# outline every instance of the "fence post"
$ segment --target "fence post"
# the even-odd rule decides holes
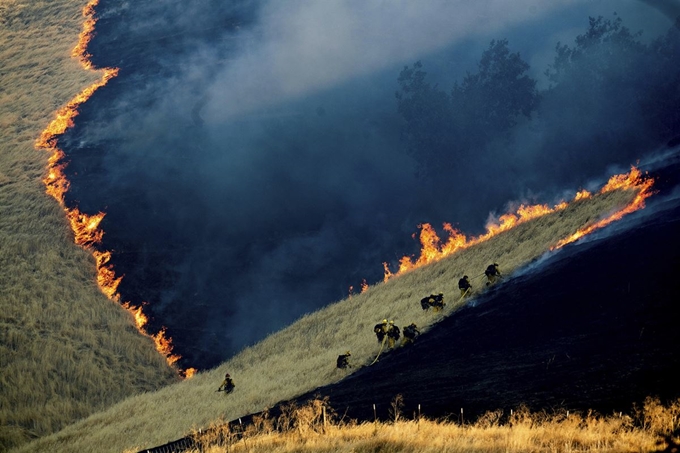
[[[242,421],[240,417],[239,416],[239,420],[241,435],[243,439],[245,448],[248,449],[247,444],[245,433],[243,427]]]

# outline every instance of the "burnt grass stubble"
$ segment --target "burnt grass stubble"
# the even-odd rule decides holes
[[[658,397],[663,402],[680,397],[680,310],[677,305],[680,293],[676,278],[680,265],[680,208],[677,204],[670,209],[647,219],[634,229],[585,244],[569,245],[540,265],[540,269],[517,277],[509,276],[466,306],[440,322],[412,345],[384,353],[375,365],[362,368],[336,384],[322,387],[283,404],[294,403],[299,406],[312,399],[326,397],[338,416],[359,421],[391,420],[391,405],[397,395],[403,395],[402,415],[410,418],[416,414],[455,421],[472,421],[487,411],[502,409],[507,413],[522,406],[534,411],[566,410],[607,414],[630,411],[634,405],[641,406],[646,396]],[[655,175],[660,197],[676,184],[680,166],[676,164]],[[270,410],[269,417],[277,417],[281,412],[278,405]],[[250,415],[242,419],[243,424],[253,421]],[[420,308],[414,300],[414,310]]]
[[[326,397],[337,413],[361,421],[390,420],[390,404],[399,393],[403,396],[405,417],[419,412],[428,417],[461,420],[461,407],[469,421],[489,410],[518,408],[522,404],[533,410],[551,409],[594,410],[603,413],[629,411],[634,403],[640,403],[648,396],[657,396],[664,400],[679,397],[680,337],[677,273],[680,268],[680,208],[676,207],[650,219],[637,229],[584,245],[567,246],[544,263],[540,271],[508,278],[441,322],[410,346],[384,353],[375,365],[362,368],[342,381],[303,395],[292,401],[300,405],[313,398]],[[87,184],[76,184],[79,178],[93,179],[93,184],[104,184],[97,176],[106,173],[101,161],[103,149],[68,145],[78,139],[78,126],[59,140],[68,153],[67,177],[75,183],[67,196],[67,204],[78,204],[84,212],[93,213],[100,209],[88,205]],[[662,192],[677,182],[680,172],[677,164],[656,175],[656,188]],[[137,265],[133,255],[119,254],[115,269],[125,275]],[[142,283],[147,292],[160,287],[171,275],[154,275]],[[110,96],[118,83],[124,83],[124,72],[93,96]],[[113,54],[96,50],[112,43],[97,42],[96,36],[92,44],[94,55]],[[83,105],[77,124],[84,124],[89,118],[88,104]],[[140,49],[122,48],[115,55],[132,57]],[[103,219],[103,230],[110,231],[116,223]],[[93,60],[99,67],[121,62],[106,62]],[[107,26],[106,18],[97,23],[99,30]],[[278,406],[270,409],[270,417],[279,414]],[[124,239],[114,247],[125,252]],[[182,332],[170,333],[182,343]],[[136,294],[133,287],[121,293]],[[249,424],[252,414],[241,421]],[[135,65],[125,64],[126,71]]]

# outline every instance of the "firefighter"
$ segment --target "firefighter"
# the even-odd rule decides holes
[[[382,319],[384,320],[380,323],[375,325],[374,328],[374,332],[376,335],[377,339],[379,343],[382,343],[388,331],[388,323],[387,319]]]
[[[403,334],[404,337],[402,343],[404,346],[414,342],[416,338],[421,334],[417,327],[416,323],[413,323],[403,328]]]
[[[441,310],[445,305],[443,298],[443,292],[436,295],[432,294],[429,296],[421,299],[421,307],[427,311],[430,307],[436,312]]]
[[[401,334],[400,330],[398,326],[394,325],[394,321],[390,320],[388,325],[387,336],[388,340],[388,344],[390,348],[394,348],[395,344],[399,339]]]
[[[493,263],[487,267],[484,273],[486,276],[488,280],[486,284],[488,286],[494,283],[495,283],[496,279],[502,277],[502,274],[501,274],[497,263]]]
[[[462,298],[470,294],[472,290],[472,287],[470,283],[469,279],[467,275],[465,275],[459,280],[458,285],[461,292],[461,298]]]
[[[218,392],[223,391],[227,394],[231,393],[234,390],[235,386],[234,382],[229,373],[225,373],[225,377],[223,382],[217,390]]]
[[[349,363],[349,357],[351,356],[351,352],[347,350],[345,354],[343,354],[339,355],[337,359],[337,368],[342,369],[351,368],[351,366]]]

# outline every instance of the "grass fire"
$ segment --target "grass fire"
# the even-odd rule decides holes
[[[387,2],[269,2],[53,0],[49,3],[8,0],[0,4],[0,314],[0,452],[271,451],[674,451],[680,443],[678,292],[674,280],[680,248],[680,135],[679,98],[680,4],[643,2],[497,2],[492,9],[465,2],[428,0],[414,8]]]

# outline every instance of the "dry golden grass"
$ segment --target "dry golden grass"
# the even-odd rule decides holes
[[[508,274],[541,255],[560,239],[569,235],[585,224],[598,220],[602,213],[627,204],[634,196],[634,191],[617,191],[573,203],[565,210],[530,221],[474,247],[462,251],[434,264],[415,270],[369,288],[365,293],[343,300],[314,313],[306,315],[288,327],[271,335],[258,344],[245,349],[217,369],[199,373],[190,380],[164,388],[157,392],[136,396],[52,435],[27,445],[18,451],[52,451],[95,452],[142,448],[159,445],[186,435],[193,429],[207,426],[215,420],[230,420],[259,411],[324,385],[339,381],[351,372],[338,370],[335,366],[336,356],[348,349],[352,351],[354,370],[371,362],[380,349],[371,327],[384,318],[391,318],[400,326],[415,322],[425,333],[430,326],[462,305],[458,297],[457,280],[466,273],[473,277],[482,273],[488,264],[495,261],[501,264],[502,271]],[[419,299],[433,292],[442,292],[449,298],[446,308],[440,313],[425,312],[420,308]],[[235,377],[236,390],[227,397],[215,392],[226,369]],[[472,281],[477,292],[484,288],[479,278]]]
[[[209,435],[195,433],[195,438],[205,453],[229,452],[314,453],[372,453],[511,452],[647,452],[668,446],[657,442],[661,435],[669,435],[680,427],[680,400],[664,407],[656,400],[649,399],[636,414],[606,416],[561,412],[551,414],[535,413],[520,409],[512,414],[504,414],[500,411],[487,413],[472,425],[433,421],[426,419],[358,424],[350,422],[339,423],[328,415],[324,421],[322,409],[324,402],[316,401],[276,419],[261,420],[259,426],[246,429],[243,435],[240,426],[217,426]]]
[[[86,0],[0,0],[0,451],[55,431],[132,394],[155,389],[176,380],[175,374],[155,350],[152,340],[139,335],[129,314],[106,299],[96,286],[94,261],[89,254],[75,246],[64,213],[55,200],[46,195],[41,181],[47,165],[48,153],[34,149],[34,142],[53,117],[55,111],[84,88],[100,78],[100,74],[83,70],[69,54],[77,42],[83,21],[81,12]]]
[[[137,334],[130,315],[100,294],[96,286],[94,263],[89,254],[73,245],[71,232],[57,203],[45,195],[41,180],[48,156],[34,150],[33,142],[52,117],[53,112],[100,76],[83,71],[69,55],[80,31],[82,0],[20,1],[0,0],[0,127],[2,142],[0,156],[0,389],[0,448],[5,449],[51,432],[127,396],[132,397],[50,435],[19,447],[18,451],[51,451],[98,452],[147,447],[170,441],[219,419],[231,419],[258,411],[323,385],[338,381],[348,374],[335,368],[336,354],[351,349],[355,366],[370,362],[379,349],[371,330],[374,323],[388,316],[401,326],[415,321],[423,330],[457,308],[457,279],[465,273],[474,277],[495,260],[506,274],[544,253],[550,245],[631,198],[631,192],[614,192],[576,203],[564,211],[529,222],[491,240],[422,269],[418,269],[305,317],[256,345],[246,349],[220,367],[150,394],[132,395],[170,383],[176,378],[150,340]],[[444,292],[449,303],[445,311],[437,314],[422,312],[417,300],[432,292]],[[226,369],[236,377],[237,390],[227,398],[215,392]],[[478,279],[472,281],[477,290],[483,287]]]

